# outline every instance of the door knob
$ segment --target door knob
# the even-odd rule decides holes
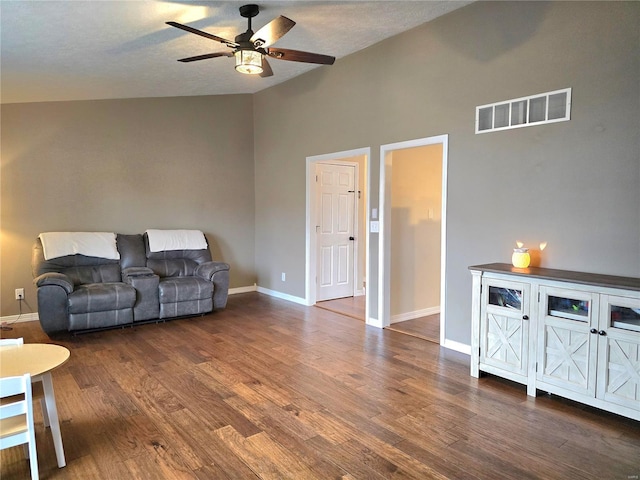
[[[602,330],[601,330],[597,333],[602,336],[606,336],[606,331]]]
[[[354,241],[355,239],[355,237],[351,236],[349,238],[350,241]]]
[[[599,333],[598,332],[598,330],[594,328],[593,327],[590,331],[590,333],[595,334]]]
[[[523,315],[522,319],[525,320],[529,320],[529,316],[527,315]]]

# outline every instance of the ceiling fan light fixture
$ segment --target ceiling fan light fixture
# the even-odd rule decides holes
[[[234,53],[236,60],[235,69],[239,72],[245,74],[260,74],[263,72],[262,61],[262,53],[252,50],[239,50]]]

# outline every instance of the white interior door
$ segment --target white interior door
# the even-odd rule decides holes
[[[316,204],[318,208],[316,230],[318,251],[317,266],[317,301],[346,297],[354,295],[354,216],[356,199],[355,184],[355,168],[351,166],[320,163],[316,165],[317,199]]]

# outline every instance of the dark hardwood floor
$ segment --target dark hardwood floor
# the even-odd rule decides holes
[[[490,376],[478,380],[469,376],[469,357],[413,337],[372,327],[320,308],[306,307],[254,293],[230,296],[228,309],[203,317],[49,340],[36,322],[14,324],[14,329],[1,335],[8,337],[23,336],[26,342],[55,342],[71,349],[71,359],[53,373],[68,466],[58,470],[52,443],[36,404],[38,456],[42,479],[319,479],[440,478],[463,479],[636,479],[640,473],[640,423],[553,396],[527,397],[525,387]],[[28,465],[19,446],[1,452],[1,480],[28,478]]]

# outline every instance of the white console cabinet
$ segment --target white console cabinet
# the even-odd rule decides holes
[[[486,372],[526,385],[528,395],[534,396],[541,390],[635,419],[640,421],[640,278],[621,277],[532,267],[523,269],[513,267],[509,264],[495,263],[470,267],[473,283],[471,376],[477,377]]]

